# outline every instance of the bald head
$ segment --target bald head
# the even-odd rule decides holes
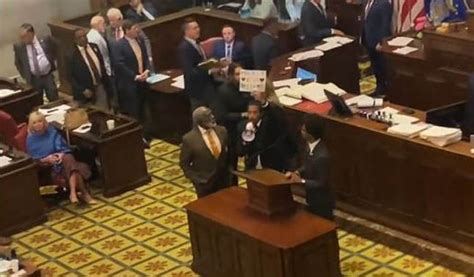
[[[105,19],[101,16],[93,16],[90,22],[90,26],[91,28],[96,30],[101,33],[105,32]]]
[[[115,8],[110,8],[107,12],[107,17],[111,26],[114,28],[120,27],[123,19],[123,17],[122,13],[119,9]]]
[[[213,128],[217,125],[216,124],[214,116],[209,108],[201,106],[195,109],[192,114],[193,122],[195,126],[199,126],[205,129],[209,129]]]

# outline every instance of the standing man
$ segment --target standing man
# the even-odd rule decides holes
[[[151,140],[145,125],[146,121],[146,108],[145,93],[148,88],[146,80],[149,75],[149,64],[144,42],[139,35],[140,31],[138,23],[134,23],[126,19],[122,25],[125,36],[116,43],[116,62],[117,78],[119,86],[119,98],[121,107],[125,113],[139,121],[142,125],[144,129],[144,142],[146,147],[149,147],[149,140]]]
[[[220,60],[225,60],[229,64],[233,62],[243,64],[245,56],[245,44],[241,41],[235,40],[235,36],[236,34],[233,28],[229,25],[225,25],[222,29],[222,36],[223,40],[218,41],[214,44],[213,53],[213,57]]]
[[[105,68],[103,59],[98,46],[88,41],[85,29],[76,29],[74,32],[74,42],[75,46],[69,56],[67,60],[69,80],[72,86],[74,100],[83,105],[93,105],[105,110],[109,110],[109,98],[105,88],[105,84],[107,81]]]
[[[328,37],[332,35],[344,35],[341,31],[331,28],[331,22],[328,20],[326,11],[322,5],[320,0],[309,0],[304,3],[301,12],[301,16],[300,29],[304,47],[305,46],[309,46],[321,42],[323,38]]]
[[[251,46],[254,65],[254,68],[260,70],[270,70],[270,63],[273,58],[277,57],[279,53],[277,43],[279,28],[276,20],[272,19],[264,21],[263,29],[260,34],[252,38]]]
[[[322,138],[323,132],[323,124],[321,119],[311,115],[306,118],[301,130],[301,134],[306,143],[302,163],[298,170],[294,172],[289,172],[286,174],[287,178],[294,178],[294,175],[299,176],[304,184],[306,192],[306,200],[310,212],[327,219],[333,220],[333,210],[335,206],[335,201],[329,183],[330,162],[329,161],[329,152]]]
[[[385,94],[388,86],[386,75],[386,61],[382,53],[380,53],[381,45],[383,38],[389,37],[391,33],[392,6],[389,0],[368,0],[368,1],[365,7],[362,40],[362,44],[366,47],[371,63],[374,74],[376,78],[377,86],[373,96],[381,96]]]
[[[43,38],[39,38],[36,36],[34,28],[31,24],[26,23],[20,26],[20,38],[21,42],[14,45],[15,65],[22,78],[43,96],[46,92],[46,96],[49,101],[53,101],[58,99],[58,93],[53,73],[56,69],[55,63],[57,58],[57,45],[51,36],[47,36]]]
[[[151,2],[143,2],[143,4],[141,0],[129,0],[129,7],[125,13],[125,18],[137,23],[154,20],[158,15],[157,16],[157,11]]]
[[[227,133],[224,127],[216,125],[214,117],[210,109],[206,107],[199,107],[193,111],[193,118],[194,128],[189,132],[183,136],[180,155],[180,165],[186,177],[191,180],[195,188],[198,198],[203,197],[229,186],[229,171],[227,159]]]
[[[178,48],[179,59],[184,75],[185,90],[190,99],[192,110],[200,106],[208,106],[214,97],[215,91],[212,75],[213,73],[217,73],[220,69],[215,68],[208,70],[199,67],[199,64],[207,59],[203,49],[198,42],[200,35],[200,28],[198,22],[191,18],[187,18],[182,26],[184,37]]]

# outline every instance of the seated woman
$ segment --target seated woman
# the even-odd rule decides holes
[[[44,115],[39,112],[34,112],[30,114],[28,124],[27,151],[29,155],[43,164],[53,166],[53,174],[65,177],[69,184],[70,194],[69,198],[72,203],[78,203],[78,195],[85,202],[89,204],[97,203],[92,197],[86,187],[86,181],[91,175],[91,171],[87,165],[76,161],[72,154],[70,149],[58,131],[53,127],[48,125]],[[77,193],[79,190],[80,194]]]

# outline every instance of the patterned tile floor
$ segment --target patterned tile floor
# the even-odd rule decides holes
[[[191,185],[183,176],[182,172],[177,164],[179,152],[178,147],[161,141],[155,141],[151,149],[146,152],[146,159],[153,178],[152,182],[135,190],[113,198],[105,198],[97,194],[100,204],[90,207],[76,207],[66,203],[48,214],[49,221],[45,224],[14,236],[14,246],[20,255],[30,259],[44,270],[45,276],[156,276],[185,277],[196,276],[188,267],[192,259],[186,217],[182,206],[196,198]],[[341,270],[345,276],[432,276],[444,277],[461,275],[421,259],[349,233],[343,230],[338,231],[340,248]]]

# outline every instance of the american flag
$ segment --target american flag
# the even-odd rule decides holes
[[[394,32],[397,33],[403,32],[408,30],[414,26],[416,20],[425,16],[424,5],[424,0],[393,0],[393,7],[394,11],[393,14]]]

